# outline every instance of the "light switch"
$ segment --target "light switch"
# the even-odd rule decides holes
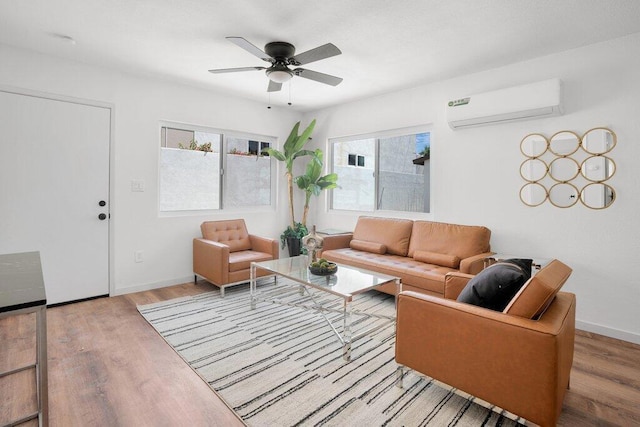
[[[145,190],[145,182],[142,180],[131,180],[131,191],[134,192],[144,192]]]

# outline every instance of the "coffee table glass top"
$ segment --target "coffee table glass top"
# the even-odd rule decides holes
[[[338,269],[335,274],[328,276],[320,276],[310,273],[308,269],[308,258],[304,255],[295,257],[254,263],[256,267],[271,271],[277,274],[336,295],[347,297],[359,294],[389,282],[393,282],[398,278],[380,273],[345,265],[338,264]]]

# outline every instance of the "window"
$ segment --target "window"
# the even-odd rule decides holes
[[[364,167],[365,165],[365,158],[363,155],[349,154],[348,157],[348,165],[353,166]]]
[[[224,191],[223,204],[224,208],[240,207],[271,206],[271,195],[272,171],[270,157],[259,155],[257,149],[252,152],[252,146],[266,148],[270,143],[259,141],[252,141],[246,138],[231,136],[226,137],[227,145],[227,154],[225,158]]]
[[[431,133],[422,129],[405,129],[405,130],[354,137],[330,139],[332,170],[339,175],[339,187],[331,191],[331,208],[338,210],[371,211],[382,210],[416,212],[430,212],[430,155]]]
[[[192,211],[272,206],[275,182],[275,168],[271,165],[270,157],[259,154],[261,150],[275,143],[275,138],[261,137],[180,124],[161,123],[161,134],[159,192],[159,208],[161,212]]]
[[[255,141],[249,140],[248,143],[248,152],[251,154],[256,155],[266,148],[270,148],[271,144],[267,142]],[[268,153],[263,155],[268,156]]]
[[[161,137],[160,168],[159,187],[160,201],[159,205],[160,211],[175,211],[220,209],[220,170],[221,166],[220,157],[222,138],[222,133],[206,132],[168,127],[162,127]]]

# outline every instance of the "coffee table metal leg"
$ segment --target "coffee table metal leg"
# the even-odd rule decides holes
[[[398,364],[397,367],[396,371],[396,375],[395,386],[400,388],[404,387],[403,386],[404,366]]]
[[[346,362],[351,360],[351,345],[352,341],[351,326],[351,311],[349,302],[345,298],[343,313],[344,311],[343,324],[343,358]]]
[[[250,306],[252,310],[256,308],[256,267],[254,263],[251,263],[250,268]]]

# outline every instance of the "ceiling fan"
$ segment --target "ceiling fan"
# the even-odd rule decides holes
[[[286,42],[277,41],[266,44],[263,51],[242,37],[226,37],[226,39],[266,62],[272,63],[270,67],[258,66],[208,70],[212,73],[225,73],[258,70],[264,70],[269,79],[268,92],[280,91],[283,83],[291,79],[294,75],[336,87],[343,79],[338,77],[302,68],[292,69],[288,66],[299,66],[341,54],[341,52],[335,45],[328,43],[295,56],[295,46]]]

